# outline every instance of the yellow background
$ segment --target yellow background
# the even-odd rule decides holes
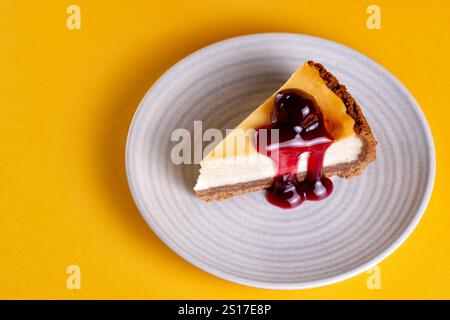
[[[315,1],[215,0],[193,1],[116,1],[110,0],[36,1],[0,0],[0,182],[0,298],[294,298],[450,298],[450,219],[449,215],[450,139],[450,61],[450,7],[447,1]],[[124,168],[124,150],[127,131],[133,114],[141,98],[156,79],[175,62],[205,45],[234,36],[259,32],[296,32],[327,38],[354,48],[384,65],[404,83],[418,100],[431,126],[437,149],[437,178],[431,201],[422,221],[404,245],[380,265],[382,272],[382,290],[367,290],[367,273],[343,282],[321,288],[300,291],[275,291],[250,288],[221,280],[190,265],[168,249],[145,224],[134,204],[128,190]],[[366,28],[366,7],[374,3],[381,7],[383,29],[371,31]],[[66,289],[66,267],[72,264],[80,265],[82,274],[82,290]],[[66,25],[66,7],[74,2],[81,7],[81,30],[67,30]]]

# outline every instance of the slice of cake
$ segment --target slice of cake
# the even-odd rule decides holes
[[[308,199],[308,182],[298,186],[298,181],[302,181],[314,176],[315,195],[332,190],[322,176],[335,176],[350,178],[361,173],[366,166],[376,158],[376,141],[366,120],[359,106],[344,86],[319,63],[308,61],[293,74],[284,85],[246,118],[220,143],[201,161],[200,173],[194,189],[197,195],[206,201],[226,199],[235,196],[268,188],[273,189],[277,183],[285,184],[282,193],[301,190],[301,197]],[[258,143],[263,128],[279,129],[278,143],[264,143],[262,148]],[[297,173],[293,183],[287,174],[289,170]],[[285,156],[275,161],[274,154]],[[322,198],[313,195],[310,200]],[[318,185],[320,178],[323,183]],[[271,136],[269,131],[267,141]]]

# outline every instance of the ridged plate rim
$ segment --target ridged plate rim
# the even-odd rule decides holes
[[[389,256],[405,242],[422,218],[431,196],[436,172],[436,157],[433,137],[427,121],[419,105],[413,96],[400,81],[382,66],[373,60],[353,49],[339,43],[321,38],[308,35],[288,33],[260,33],[240,36],[220,41],[207,46],[192,53],[175,64],[158,79],[147,92],[141,101],[134,115],[129,129],[126,143],[125,160],[126,173],[131,194],[143,218],[159,238],[172,250],[184,259],[199,268],[220,278],[240,284],[259,288],[288,290],[314,288],[339,282],[357,275],[373,267]],[[147,211],[137,192],[138,188],[132,174],[130,157],[131,153],[130,146],[136,132],[136,124],[143,110],[143,106],[151,93],[160,89],[161,82],[177,72],[178,67],[188,64],[199,56],[211,50],[217,50],[231,42],[271,39],[275,37],[283,38],[291,40],[308,40],[320,45],[332,46],[346,50],[364,60],[396,85],[398,90],[409,99],[425,131],[428,154],[429,167],[425,191],[417,210],[407,227],[387,248],[372,259],[348,271],[335,276],[313,281],[296,283],[270,282],[258,281],[226,273],[202,262],[188,253],[183,251],[170,241],[153,221],[151,213]]]

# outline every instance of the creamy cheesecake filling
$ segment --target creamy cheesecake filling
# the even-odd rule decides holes
[[[252,138],[254,132],[249,131],[266,126],[270,121],[271,116],[273,115],[275,95],[282,90],[291,89],[296,89],[301,90],[313,96],[325,118],[325,125],[330,133],[336,141],[355,135],[354,128],[354,119],[346,113],[346,108],[344,102],[326,86],[317,69],[306,63],[295,72],[291,76],[282,87],[270,97],[242,122],[220,143],[205,157],[203,161],[210,160],[222,161],[224,158],[246,156],[253,156],[256,151],[251,145]]]
[[[194,190],[198,192],[214,188],[259,181],[277,177],[277,167],[271,158],[257,152],[254,143],[255,131],[268,125],[273,117],[275,104],[275,97],[279,92],[294,89],[307,93],[315,100],[323,115],[325,128],[335,140],[328,148],[323,159],[323,168],[350,163],[358,160],[363,148],[363,143],[359,136],[354,132],[355,121],[352,116],[347,113],[347,108],[340,96],[328,88],[318,69],[311,64],[305,63],[288,79],[286,83],[244,120],[208,154],[204,158],[201,163],[200,173]],[[309,154],[305,153],[300,156],[297,171],[306,174]]]
[[[211,188],[261,180],[274,177],[276,174],[276,169],[272,160],[264,155],[253,153],[245,156],[239,156],[228,158],[216,158],[213,160],[203,160],[201,164],[200,174],[193,190],[199,191]],[[329,147],[325,154],[324,163],[324,168],[343,163],[349,163],[357,160],[362,150],[363,143],[358,136],[353,135],[336,141]],[[306,172],[307,164],[307,155],[301,155],[298,166],[298,173]]]

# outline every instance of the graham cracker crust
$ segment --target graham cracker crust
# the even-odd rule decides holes
[[[344,178],[350,178],[361,174],[368,164],[372,162],[376,159],[376,148],[377,142],[373,135],[369,125],[361,110],[361,108],[347,90],[345,86],[338,81],[322,64],[311,61],[306,62],[317,69],[321,77],[329,89],[333,91],[344,103],[346,107],[346,112],[355,120],[354,129],[355,133],[361,140],[363,144],[362,150],[357,161],[325,167],[323,171],[326,176],[338,176]],[[270,186],[273,180],[272,178],[230,185],[222,186],[196,191],[196,195],[206,201],[221,200],[227,199],[231,197],[261,190]],[[297,178],[302,179],[306,173],[300,173]]]

